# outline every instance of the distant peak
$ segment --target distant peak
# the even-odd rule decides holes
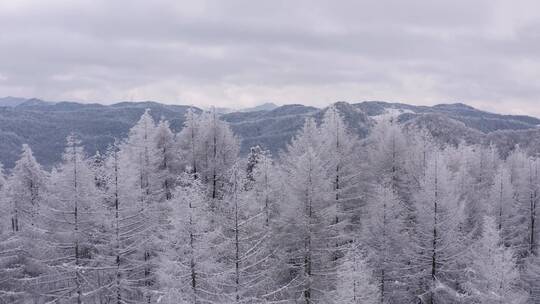
[[[271,102],[267,102],[263,103],[257,106],[258,107],[263,107],[261,106],[270,107],[278,107],[275,103]]]
[[[270,111],[268,111],[269,114],[276,115],[292,115],[303,114],[317,111],[319,109],[314,107],[301,105],[302,104],[286,104],[288,105],[283,105],[276,108]]]
[[[340,106],[351,106],[351,104],[345,101],[339,101],[335,102],[331,105],[339,107]]]
[[[9,107],[13,107],[25,102],[26,100],[27,102],[27,98],[8,96],[6,97],[0,97],[0,107],[5,107],[5,106]]]
[[[452,103],[450,104],[439,104],[432,107],[436,108],[440,108],[453,109],[460,109],[473,110],[477,110],[477,109],[471,106],[467,105],[463,103]]]
[[[270,111],[275,109],[279,107],[279,106],[271,102],[266,102],[256,106],[248,108],[245,108],[239,111],[243,112],[264,111]]]
[[[20,107],[26,107],[41,106],[50,105],[54,103],[44,101],[40,99],[36,98],[30,98],[32,99],[27,99],[27,100],[23,102],[18,105]]]

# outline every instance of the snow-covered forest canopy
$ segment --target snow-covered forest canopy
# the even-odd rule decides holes
[[[320,122],[308,117],[303,127],[278,156],[256,145],[246,157],[239,155],[240,141],[215,112],[187,112],[183,129],[175,135],[167,121],[154,121],[147,110],[125,139],[118,139],[107,151],[87,156],[76,133],[67,138],[61,164],[45,171],[34,157],[30,146],[24,145],[19,159],[9,172],[0,172],[0,303],[364,303],[437,303],[540,303],[540,230],[537,218],[540,207],[540,159],[517,147],[504,159],[494,146],[463,144],[441,144],[422,128],[404,128],[391,117],[380,119],[367,137],[362,139],[348,129],[338,108],[330,107]]]

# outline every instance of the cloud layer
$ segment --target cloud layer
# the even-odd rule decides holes
[[[0,3],[0,94],[50,99],[109,102],[121,100],[156,100],[171,103],[233,107],[249,106],[268,101],[279,103],[301,103],[320,106],[336,101],[388,100],[420,104],[463,102],[491,111],[527,114],[540,116],[540,18],[538,1],[427,1],[423,0],[343,1],[274,1],[82,0],[7,0]]]

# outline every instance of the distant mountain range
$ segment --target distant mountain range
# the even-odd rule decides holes
[[[27,143],[32,147],[38,160],[48,169],[58,161],[64,146],[65,137],[71,132],[79,134],[89,154],[104,150],[116,138],[123,138],[145,110],[149,108],[156,121],[162,118],[168,120],[175,131],[179,131],[183,127],[185,113],[190,106],[176,105],[168,105],[150,101],[142,102],[122,102],[109,105],[68,102],[49,102],[38,99],[28,99],[13,97],[0,98],[0,161],[8,168],[12,167],[17,158],[22,144]],[[364,138],[379,119],[386,116],[392,116],[405,126],[420,126],[428,129],[438,139],[445,143],[454,144],[464,141],[471,143],[495,143],[503,155],[508,153],[517,143],[532,153],[540,153],[540,119],[528,116],[502,115],[482,111],[461,103],[451,104],[443,104],[430,107],[378,101],[365,101],[357,103],[337,102],[336,106],[344,116],[349,128]],[[258,144],[270,149],[274,154],[285,147],[295,133],[302,125],[305,118],[311,116],[320,120],[327,108],[318,108],[296,104],[292,105],[277,106],[271,103],[267,103],[260,106],[235,112],[221,114],[222,118],[230,123],[233,130],[242,140],[242,153],[247,152],[251,146]]]

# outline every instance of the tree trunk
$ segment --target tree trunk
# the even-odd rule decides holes
[[[435,166],[435,170],[434,201],[434,206],[433,221],[434,219],[433,228],[432,253],[431,277],[432,284],[431,288],[435,287],[437,271],[437,249],[438,243],[437,245],[438,233],[438,196],[438,165],[436,160]],[[435,300],[434,296],[433,291],[430,292],[431,298],[431,304],[435,304]]]
[[[82,290],[81,283],[82,279],[79,268],[80,267],[79,246],[79,232],[78,195],[78,188],[77,175],[78,177],[77,168],[77,154],[75,144],[72,148],[73,154],[73,163],[74,169],[73,174],[74,196],[74,230],[75,242],[74,246],[75,250],[75,261],[76,283],[77,303],[80,304],[82,303]]]
[[[119,207],[118,184],[118,158],[116,149],[115,147],[114,156],[114,160],[115,182],[115,226],[116,248],[116,282],[115,280],[116,288],[116,300],[117,304],[121,304],[122,303],[120,283],[121,276],[120,269],[120,236],[119,229],[120,231],[119,222]]]
[[[236,171],[235,174],[235,180],[234,191],[235,199],[234,197],[235,209],[235,229],[234,227],[235,233],[235,283],[236,299],[236,303],[240,302],[239,288],[240,278],[240,255],[239,232],[239,222],[237,194],[237,188]]]

